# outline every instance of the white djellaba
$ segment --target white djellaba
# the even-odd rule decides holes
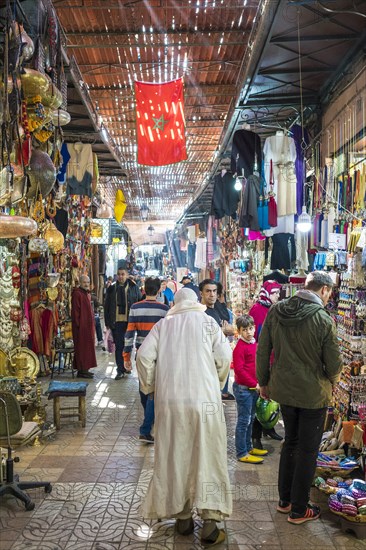
[[[137,354],[137,368],[142,392],[146,394],[154,392],[155,406],[155,442],[153,475],[141,510],[143,518],[171,518],[186,510],[196,509],[201,518],[219,521],[230,515],[232,510],[232,502],[227,465],[227,446],[226,425],[223,413],[220,389],[225,383],[229,370],[232,354],[230,346],[217,322],[205,314],[206,307],[197,302],[196,294],[190,289],[182,289],[175,294],[175,304],[166,317],[157,323],[145,339]]]

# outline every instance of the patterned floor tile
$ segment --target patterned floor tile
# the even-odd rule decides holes
[[[121,541],[120,543],[119,550],[126,550],[124,549],[131,550],[146,550],[147,546],[147,542],[145,541],[134,541],[129,538],[124,536]]]
[[[264,547],[270,548],[274,545],[280,546],[280,541],[275,526],[273,522],[247,521],[226,521],[226,527],[228,535],[228,548],[232,543],[251,545],[261,545]],[[299,550],[295,544],[292,550]]]
[[[174,521],[159,522],[142,519],[140,509],[152,477],[154,461],[154,447],[140,443],[138,436],[143,414],[138,394],[138,382],[136,373],[117,384],[114,380],[113,357],[97,351],[99,365],[95,380],[90,383],[87,401],[88,418],[86,429],[73,422],[63,424],[53,440],[47,440],[39,447],[27,447],[21,450],[22,463],[16,466],[23,478],[49,479],[54,482],[52,494],[45,494],[43,490],[31,491],[37,508],[27,513],[23,504],[8,496],[0,500],[0,550],[197,550],[201,548],[200,539],[202,523],[195,518],[195,532],[187,538],[176,534]],[[279,442],[264,438],[262,443],[270,452],[261,466],[243,465],[236,460],[234,435],[236,419],[236,403],[229,403],[223,408],[228,428],[228,462],[230,485],[227,489],[233,496],[233,514],[225,523],[228,535],[226,543],[217,546],[218,550],[307,550],[312,547],[321,550],[366,550],[366,541],[359,541],[351,534],[344,534],[329,513],[324,512],[321,520],[300,527],[288,525],[286,515],[278,514],[275,510],[277,499],[277,477],[280,447]],[[311,497],[314,502],[321,502],[322,509],[327,510],[326,499],[317,491],[312,491]]]

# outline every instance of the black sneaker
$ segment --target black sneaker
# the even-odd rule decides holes
[[[281,513],[286,513],[286,514],[291,512],[291,503],[286,501],[280,500],[279,501],[276,510]]]
[[[118,373],[115,377],[114,379],[116,380],[120,380],[120,379],[124,378],[124,373]]]
[[[141,435],[139,436],[139,440],[144,442],[147,443],[153,444],[154,442],[154,437],[150,434],[146,434],[148,435]]]
[[[310,521],[316,520],[320,517],[321,511],[319,507],[311,504],[308,504],[306,511],[302,514],[292,512],[289,514],[288,521],[289,522],[293,524],[301,524]]]
[[[263,429],[263,435],[270,438],[274,440],[282,441],[283,439],[283,437],[278,434],[273,427],[272,429],[268,430]]]

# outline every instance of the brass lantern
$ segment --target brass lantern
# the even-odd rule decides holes
[[[53,254],[55,254],[64,248],[64,238],[63,234],[59,231],[53,223],[49,223],[44,233],[44,238],[47,242],[50,250]]]

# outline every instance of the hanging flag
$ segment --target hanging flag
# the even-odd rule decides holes
[[[139,164],[153,166],[161,166],[176,163],[187,159],[185,140],[185,125],[183,95],[183,78],[172,81],[158,84],[135,81],[137,140],[138,149],[137,160]]]

